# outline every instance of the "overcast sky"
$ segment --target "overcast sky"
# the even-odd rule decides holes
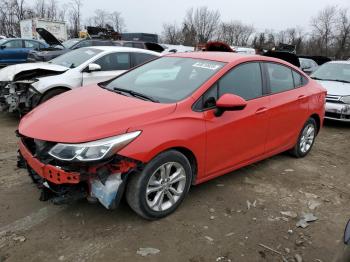
[[[138,32],[161,33],[163,23],[181,22],[187,10],[192,7],[207,6],[211,9],[215,9],[220,10],[222,21],[239,20],[245,23],[254,25],[258,30],[262,30],[266,28],[278,31],[289,27],[300,26],[308,30],[310,23],[310,18],[316,14],[321,9],[330,4],[350,8],[350,0],[263,0],[216,0],[212,1],[206,0],[149,0],[145,1],[139,0],[83,0],[83,19],[93,15],[95,9],[103,9],[109,11],[116,11],[121,12],[122,16],[125,20],[126,27],[128,32]]]

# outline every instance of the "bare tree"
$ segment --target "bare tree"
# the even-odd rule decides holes
[[[121,33],[125,30],[125,22],[120,12],[114,11],[109,15],[110,19],[110,21],[116,32]]]
[[[183,40],[182,33],[182,32],[175,23],[171,24],[163,24],[163,26],[162,39],[164,43],[176,45],[181,44]]]
[[[350,55],[350,15],[347,8],[346,10],[345,8],[339,10],[337,22],[337,31],[338,31],[336,39],[337,42],[336,47],[336,51],[335,55],[337,59],[341,59],[346,57]]]
[[[184,21],[184,25],[188,28],[193,28],[196,32],[196,40],[200,43],[205,43],[212,39],[220,23],[220,14],[218,10],[214,11],[210,10],[205,6],[194,9],[192,8],[187,11]]]
[[[314,31],[314,35],[320,39],[320,44],[319,48],[322,54],[324,49],[325,50],[324,54],[328,57],[329,51],[330,46],[331,48],[332,41],[334,38],[336,19],[337,7],[335,6],[328,6],[319,12],[317,16],[312,19],[311,24],[312,26]]]
[[[76,37],[78,34],[80,30],[81,14],[82,0],[71,0],[70,5],[69,16],[71,24],[71,28],[72,27],[70,31],[71,32],[71,36]]]
[[[231,45],[242,46],[246,46],[249,42],[251,37],[255,30],[253,26],[248,25],[244,25],[244,24],[238,21],[232,21],[227,23],[225,22],[221,23],[218,32],[218,40],[223,41]]]

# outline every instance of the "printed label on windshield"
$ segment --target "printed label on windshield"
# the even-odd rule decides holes
[[[193,63],[193,67],[202,68],[212,70],[214,71],[220,68],[221,66],[221,65],[209,63],[197,62],[194,65]]]

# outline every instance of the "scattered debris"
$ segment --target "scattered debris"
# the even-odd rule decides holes
[[[226,257],[223,256],[219,257],[215,260],[218,262],[220,261],[221,262],[231,262],[231,259],[230,259]]]
[[[290,249],[289,248],[285,248],[285,251],[288,255],[290,253]]]
[[[252,203],[248,200],[246,201],[247,205],[247,207],[248,211],[251,207],[254,207],[255,209],[257,201],[255,199],[253,203]]]
[[[290,211],[281,211],[280,214],[287,217],[293,218],[297,218],[297,216],[298,216],[296,212]]]
[[[260,246],[272,252],[281,256],[283,262],[288,262],[288,260],[284,257],[282,253],[270,247],[260,243],[259,246]]]
[[[294,255],[296,262],[302,262],[303,260],[301,256],[302,255],[296,254],[295,253],[295,257]]]
[[[321,203],[315,200],[309,200],[308,203],[308,207],[310,210],[314,210],[315,209],[319,206],[321,205]]]
[[[214,220],[215,218],[215,216],[210,216],[210,220]]]
[[[209,227],[207,226],[203,226],[203,228],[207,230]]]
[[[65,256],[61,255],[58,259],[60,261],[64,261],[65,260]]]
[[[293,234],[293,230],[291,229],[290,229],[286,232],[288,232],[288,234],[292,235]]]
[[[220,187],[224,187],[224,184],[218,184],[215,186]]]
[[[296,170],[292,169],[285,169],[284,172],[294,172]]]
[[[229,237],[235,234],[234,232],[231,232],[227,234],[224,236]]]
[[[23,236],[17,236],[13,237],[13,240],[15,241],[22,242],[23,242],[27,239]]]
[[[159,253],[160,251],[159,249],[147,247],[148,248],[140,248],[137,250],[137,254],[143,256],[154,255]]]
[[[307,213],[303,214],[301,218],[296,224],[297,227],[305,228],[309,226],[309,222],[313,222],[317,220],[318,218],[311,213]]]
[[[209,236],[204,236],[204,238],[210,242],[213,242],[215,240]]]
[[[210,213],[214,213],[215,211],[215,209],[214,208],[210,208],[209,211]]]

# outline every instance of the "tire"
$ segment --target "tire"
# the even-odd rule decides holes
[[[318,129],[317,124],[314,118],[309,118],[307,122],[304,125],[300,133],[296,144],[294,147],[290,152],[291,154],[297,158],[301,158],[306,156],[311,150],[314,144]]]
[[[57,88],[46,92],[40,100],[40,103],[38,104],[41,104],[47,101],[55,96],[56,96],[69,90],[62,88]]]
[[[192,171],[191,166],[187,158],[181,153],[175,150],[169,150],[158,155],[146,165],[142,172],[137,174],[132,174],[128,182],[126,192],[126,200],[130,207],[139,215],[148,220],[155,220],[167,216],[175,211],[188,193],[192,179]],[[147,190],[152,193],[146,194]]]

